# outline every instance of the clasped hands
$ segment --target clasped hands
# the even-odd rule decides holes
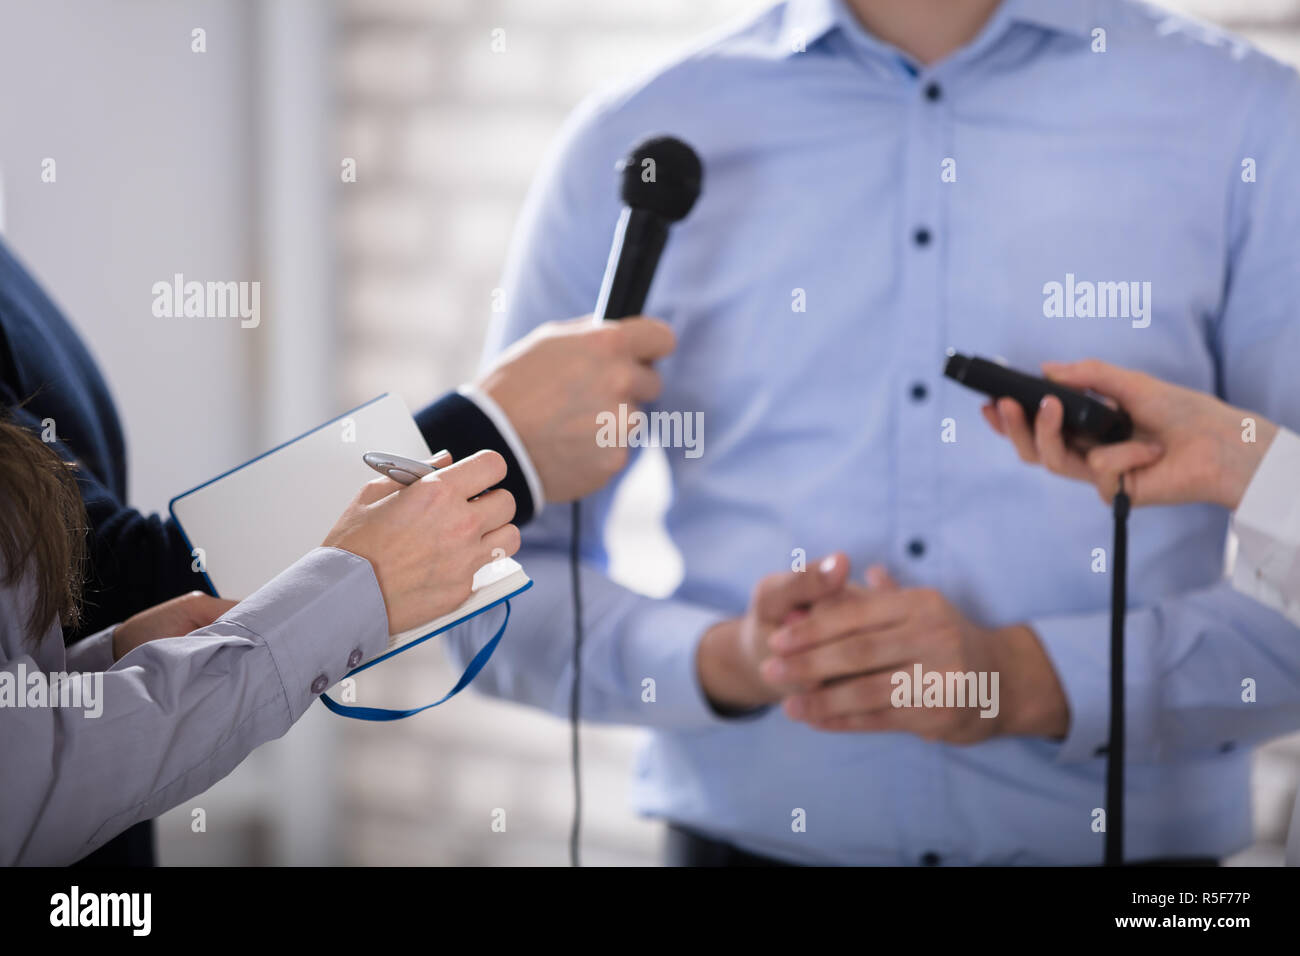
[[[717,711],[735,714],[779,704],[789,718],[825,732],[906,732],[928,739],[966,745],[1004,734],[1063,738],[1069,728],[1069,709],[1061,683],[1035,633],[1024,624],[990,629],[974,624],[935,589],[900,587],[880,565],[869,568],[860,583],[851,581],[848,557],[836,552],[804,570],[772,574],[758,581],[745,616],[715,624],[700,640],[696,661],[701,687]],[[917,663],[923,672],[998,674],[999,699],[995,714],[983,718],[979,706],[896,706],[899,671],[913,677]]]

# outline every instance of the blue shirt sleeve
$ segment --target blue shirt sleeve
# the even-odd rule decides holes
[[[1129,758],[1144,761],[1218,752],[1290,732],[1300,723],[1300,632],[1279,614],[1237,594],[1225,583],[1128,612],[1126,620],[1126,689]],[[1226,170],[1230,212],[1227,280],[1222,308],[1212,328],[1222,397],[1234,405],[1253,410],[1293,429],[1300,421],[1300,396],[1294,364],[1300,353],[1300,192],[1294,181],[1300,166],[1300,79],[1294,71],[1261,61],[1260,68],[1271,72],[1250,109],[1237,167]],[[1043,618],[1031,622],[1052,660],[1070,701],[1071,729],[1057,757],[1064,761],[1089,760],[1107,742],[1109,650],[1095,635],[1106,632],[1106,614]]]

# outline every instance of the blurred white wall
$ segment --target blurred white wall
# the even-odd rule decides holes
[[[259,6],[244,0],[155,0],[6,2],[0,36],[0,207],[5,238],[64,309],[101,364],[119,407],[128,440],[131,503],[143,510],[164,511],[170,498],[339,410],[334,367],[328,192],[320,187],[337,179],[328,149],[328,48],[331,5],[294,0]],[[333,789],[328,782],[336,724],[314,713],[285,739],[262,749],[246,766],[164,822],[160,857],[166,862],[328,862],[334,859]],[[237,319],[156,318],[151,286],[178,273],[190,280],[262,282],[261,324],[245,330]],[[196,805],[207,811],[207,831],[195,834],[189,826],[189,810]],[[53,161],[53,182],[42,181],[47,159]],[[195,30],[202,30],[202,52],[196,52]]]
[[[164,508],[169,498],[237,460],[249,448],[255,381],[250,364],[253,335],[224,320],[154,318],[152,284],[178,272],[201,279],[254,279],[253,81],[247,58],[251,37],[250,6],[245,2],[170,3],[160,0],[113,3],[5,0],[0,34],[0,164],[6,239],[59,302],[103,364],[127,428],[133,500],[144,508]],[[208,53],[191,54],[190,30],[198,25],[208,29]],[[57,181],[42,183],[42,162],[53,158]]]

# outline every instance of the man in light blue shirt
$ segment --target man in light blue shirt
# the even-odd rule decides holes
[[[1294,71],[1209,28],[1120,0],[1006,0],[953,49],[933,58],[908,54],[863,27],[884,3],[790,0],[614,95],[587,103],[572,119],[528,202],[507,275],[511,309],[490,351],[519,338],[548,317],[592,308],[619,210],[613,166],[634,142],[665,131],[692,143],[706,165],[703,194],[689,217],[674,229],[646,308],[674,325],[679,349],[659,366],[665,387],[655,409],[704,413],[704,455],[668,450],[674,493],[666,524],[684,559],[684,581],[670,600],[643,598],[606,579],[601,541],[613,488],[584,502],[584,717],[651,728],[634,791],[638,809],[749,853],[794,863],[1098,864],[1107,714],[1110,514],[1090,490],[1025,467],[980,420],[980,398],[941,378],[945,349],[996,357],[1031,371],[1043,360],[1095,356],[1217,394],[1293,428],[1300,424],[1300,188],[1300,85]],[[1234,593],[1222,577],[1225,515],[1206,505],[1140,511],[1131,520],[1128,638],[1128,859],[1223,857],[1251,840],[1248,767],[1251,745],[1300,726],[1300,633],[1278,614]],[[731,717],[704,668],[703,635],[736,632],[759,579],[841,550],[856,570],[882,563],[905,590],[983,651],[1028,650],[1027,667],[1000,668],[1002,718],[934,732],[920,711],[902,710],[850,733],[822,730],[791,702]],[[538,584],[477,687],[565,714],[570,693],[569,509],[553,507],[525,533],[521,559]],[[492,622],[452,638],[457,657],[470,654]],[[932,670],[930,643],[894,648]]]

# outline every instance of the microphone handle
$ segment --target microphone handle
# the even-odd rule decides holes
[[[659,216],[646,210],[624,207],[618,222],[594,315],[596,321],[620,319],[639,314],[643,310],[650,286],[668,236],[668,223]]]
[[[626,318],[641,313],[668,234],[668,224],[660,217],[644,210],[625,206],[617,224],[594,315],[595,322]],[[571,866],[580,866],[582,795],[580,760],[580,733],[584,633],[580,567],[582,519],[579,500],[573,500],[571,507],[570,549],[569,556],[574,633],[569,711],[574,801],[569,847]]]

